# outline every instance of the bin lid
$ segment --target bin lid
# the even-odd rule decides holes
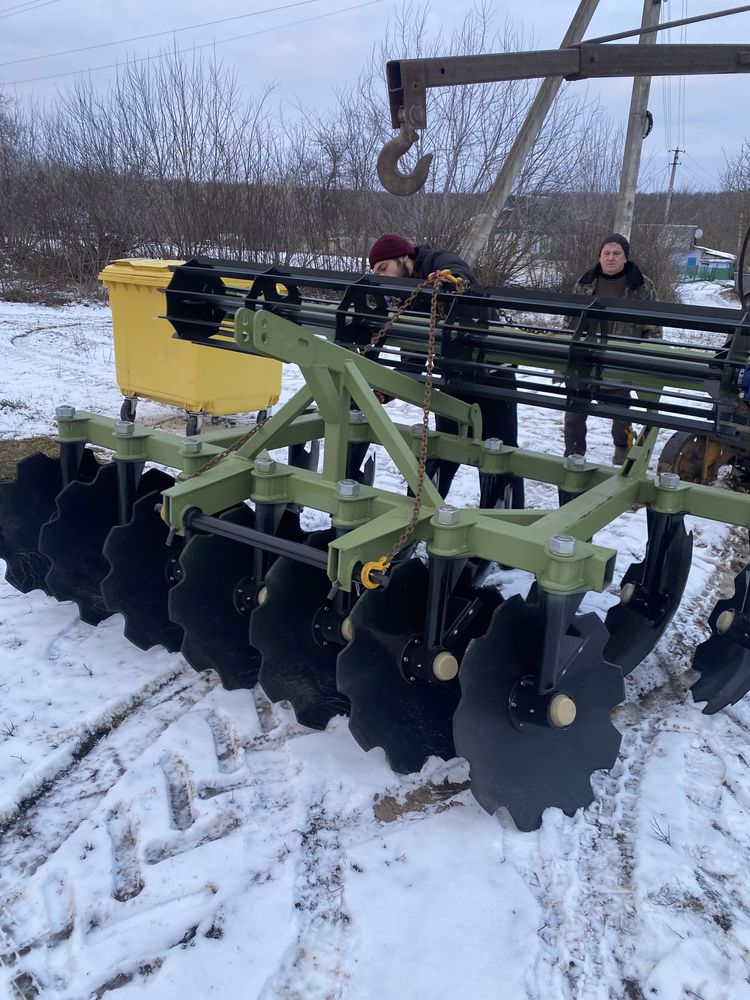
[[[173,260],[138,258],[126,258],[113,261],[102,270],[98,276],[100,281],[106,286],[112,283],[121,283],[159,287],[163,287],[170,283],[172,272],[169,268],[186,262],[182,260]]]

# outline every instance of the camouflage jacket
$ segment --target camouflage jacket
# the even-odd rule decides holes
[[[634,262],[628,261],[625,266],[626,280],[625,298],[658,301],[655,285],[650,277],[643,274]],[[650,324],[630,324],[622,322],[615,322],[612,328],[613,335],[635,337],[641,339],[662,339],[662,327]],[[572,290],[574,294],[594,296],[597,279],[602,273],[601,267],[599,263],[583,275],[574,286]]]

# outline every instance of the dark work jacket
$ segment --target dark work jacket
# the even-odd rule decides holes
[[[418,278],[426,278],[434,271],[447,269],[455,276],[463,278],[472,284],[476,283],[476,279],[467,263],[451,251],[440,249],[434,249],[428,245],[419,245],[414,260],[413,277]]]
[[[625,299],[657,300],[658,296],[652,279],[642,273],[640,269],[631,261],[627,261],[624,268],[626,280]],[[662,327],[651,324],[631,324],[616,322],[612,328],[613,335],[628,336],[643,339],[653,339],[662,337]],[[602,266],[598,263],[583,275],[574,286],[572,290],[574,294],[594,295],[598,277],[602,275]],[[598,293],[601,297],[601,288]]]

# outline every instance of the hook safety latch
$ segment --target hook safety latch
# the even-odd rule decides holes
[[[398,164],[399,158],[408,152],[417,141],[417,131],[410,126],[402,125],[398,135],[386,143],[378,156],[377,165],[378,176],[384,188],[393,194],[403,196],[412,195],[421,189],[426,182],[433,154],[426,154],[419,159],[411,172],[401,172]]]
[[[458,292],[463,290],[468,284],[464,278],[455,275],[448,269],[443,269],[431,273],[427,278],[434,283],[440,283],[453,284]]]
[[[368,562],[363,566],[360,575],[361,582],[366,589],[371,590],[376,589],[382,585],[384,581],[384,574],[390,566],[390,563],[385,555],[377,560]]]

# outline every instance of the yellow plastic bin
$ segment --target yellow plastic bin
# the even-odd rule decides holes
[[[108,291],[112,311],[117,384],[125,396],[146,398],[181,408],[194,413],[228,414],[263,410],[278,401],[281,387],[281,363],[275,360],[202,346],[174,338],[171,323],[159,317],[166,313],[165,294],[157,290],[168,285],[172,274],[168,266],[183,262],[149,259],[121,259],[109,264],[98,276]]]

